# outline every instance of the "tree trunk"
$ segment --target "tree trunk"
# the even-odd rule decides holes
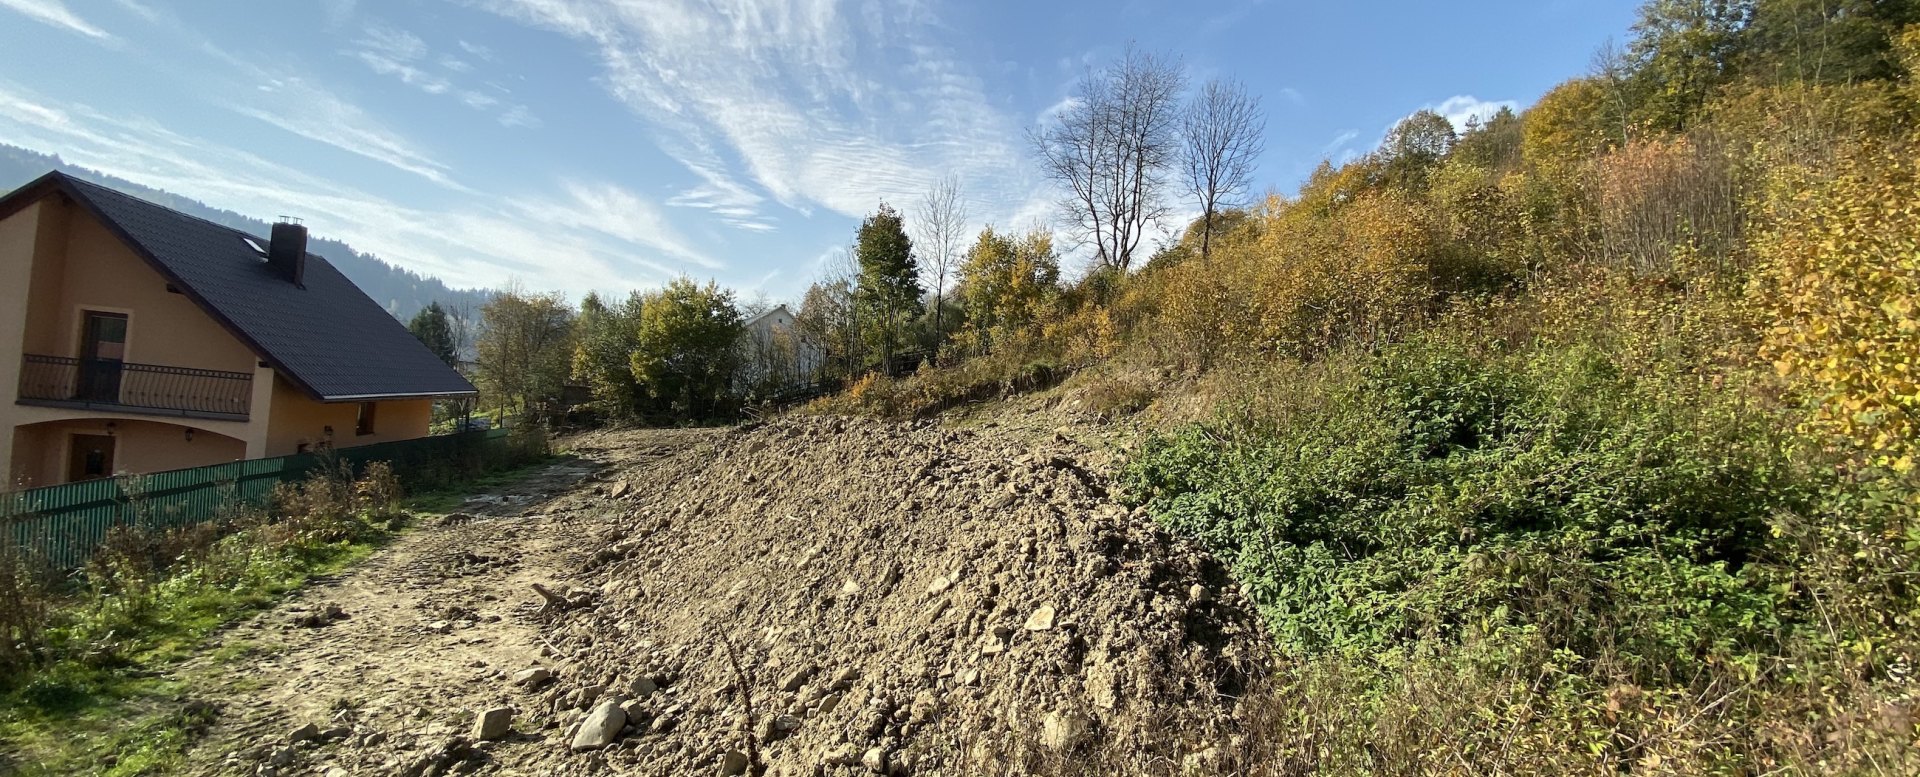
[[[1203,219],[1202,252],[1202,260],[1204,264],[1210,257],[1210,241],[1213,227],[1214,209],[1211,205],[1205,211]]]

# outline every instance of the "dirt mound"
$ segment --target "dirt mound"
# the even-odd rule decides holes
[[[570,773],[608,768],[619,773],[933,774],[1216,772],[1239,743],[1234,703],[1264,661],[1263,637],[1224,572],[1198,551],[1111,502],[1106,475],[1081,467],[1084,449],[1060,439],[1033,445],[932,426],[798,417],[726,436],[712,447],[608,474],[582,509],[604,509],[606,525],[578,539],[580,571],[541,613],[551,678],[513,698],[517,729],[551,731],[545,747],[497,753],[517,766]]]
[[[569,439],[570,458],[463,506],[458,518],[430,520],[349,572],[316,581],[281,606],[226,631],[176,678],[219,715],[190,753],[187,773],[264,775],[625,774],[943,775],[1235,773],[1234,755],[1261,741],[1239,699],[1249,678],[1264,676],[1264,638],[1225,576],[1206,556],[1111,502],[1099,452],[1023,427],[965,431],[857,420],[797,418],[747,431],[616,430]],[[300,627],[294,621],[332,607],[342,616]]]

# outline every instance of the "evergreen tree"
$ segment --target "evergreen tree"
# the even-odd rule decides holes
[[[457,366],[458,354],[452,325],[444,308],[437,301],[431,303],[414,316],[408,325],[409,330],[438,357],[451,366]]]
[[[909,339],[908,326],[919,315],[922,293],[918,268],[912,253],[912,242],[905,230],[903,220],[899,213],[883,202],[874,214],[864,220],[857,234],[855,253],[859,268],[858,303],[861,319],[871,323],[866,332],[870,349],[879,355],[884,367]]]

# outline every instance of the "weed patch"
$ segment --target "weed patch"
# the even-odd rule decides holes
[[[268,607],[315,576],[351,566],[391,540],[405,525],[399,480],[384,463],[373,463],[353,478],[345,467],[324,469],[305,481],[278,489],[268,509],[231,511],[218,522],[169,531],[152,531],[137,525],[117,528],[83,571],[67,581],[46,576],[19,553],[9,554],[0,568],[0,584],[18,585],[31,596],[0,605],[0,618],[13,640],[0,690],[0,765],[32,774],[102,773],[127,775],[157,773],[174,764],[214,711],[182,698],[179,684],[158,679],[159,671],[194,653],[212,632],[231,621]],[[215,661],[240,661],[273,648],[242,642],[224,647],[211,656]],[[429,495],[424,501],[449,498],[450,490]]]
[[[1126,470],[1126,493],[1168,526],[1202,542],[1233,567],[1293,663],[1277,682],[1283,729],[1311,734],[1270,761],[1311,771],[1374,772],[1401,757],[1416,763],[1442,754],[1470,771],[1544,772],[1645,767],[1692,773],[1838,764],[1906,763],[1901,731],[1862,719],[1856,711],[1901,702],[1915,691],[1899,669],[1916,655],[1905,625],[1916,603],[1895,580],[1914,560],[1888,529],[1906,523],[1894,502],[1861,503],[1872,473],[1845,474],[1797,441],[1790,416],[1756,408],[1737,372],[1714,375],[1619,363],[1611,353],[1571,342],[1508,350],[1468,347],[1456,338],[1435,336],[1278,374],[1218,419],[1154,438]]]

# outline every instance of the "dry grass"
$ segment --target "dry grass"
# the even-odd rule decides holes
[[[52,608],[52,598],[49,594],[52,574],[6,537],[0,535],[0,673],[13,673],[32,663],[43,638]]]
[[[1059,391],[1058,403],[1077,411],[1085,412],[1100,420],[1111,420],[1136,414],[1148,409],[1166,390],[1171,379],[1167,371],[1145,367],[1130,367],[1110,363],[1096,369],[1080,372]]]

